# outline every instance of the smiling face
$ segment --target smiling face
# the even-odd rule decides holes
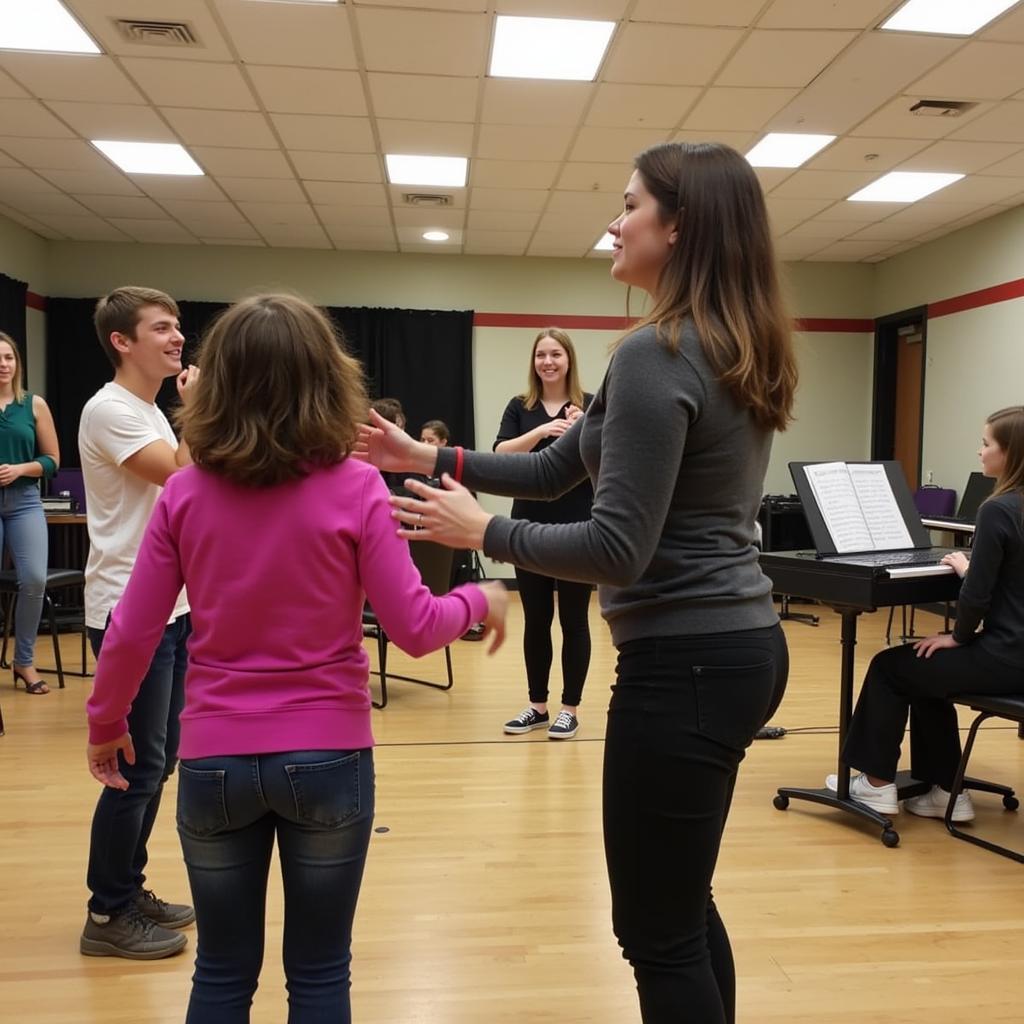
[[[18,377],[19,371],[18,355],[13,345],[5,339],[0,339],[0,388],[6,389],[13,386]]]
[[[1006,452],[993,437],[990,424],[985,423],[981,447],[978,452],[982,467],[983,476],[997,479],[1003,475],[1006,465]]]
[[[671,222],[664,222],[658,202],[646,187],[640,173],[634,170],[624,193],[623,212],[607,227],[613,239],[611,276],[616,280],[627,285],[641,288],[653,296],[656,292],[661,273],[678,238],[678,231]]]
[[[139,311],[133,337],[116,333],[112,335],[111,341],[121,354],[122,361],[131,363],[137,372],[148,380],[159,381],[178,374],[182,368],[181,358],[184,339],[181,333],[178,317],[160,305],[143,306]]]
[[[542,386],[550,390],[557,389],[564,383],[569,371],[570,362],[568,354],[563,346],[555,338],[548,336],[539,338],[534,347],[533,358],[534,371]]]

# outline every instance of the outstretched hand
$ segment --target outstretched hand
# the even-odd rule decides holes
[[[356,443],[351,453],[354,458],[371,464],[384,472],[411,472],[429,476],[433,473],[437,458],[437,449],[433,446],[417,441],[396,425],[387,420],[371,409],[369,413],[369,423],[360,426]]]
[[[135,752],[130,734],[126,732],[121,737],[103,744],[87,744],[87,763],[92,776],[107,787],[126,791],[130,786],[119,769],[118,752],[122,752],[125,762],[130,765],[135,764]]]
[[[470,492],[446,473],[441,477],[442,489],[431,487],[418,480],[406,480],[403,486],[416,497],[392,496],[390,502],[393,508],[392,516],[402,524],[398,536],[414,541],[430,540],[457,549],[478,549],[482,547],[486,529],[493,516],[482,509]]]
[[[501,646],[505,640],[506,628],[506,619],[508,604],[508,592],[504,584],[497,581],[488,581],[479,585],[488,601],[488,611],[483,623],[484,627],[484,638],[492,635],[492,641],[488,649],[488,654],[494,654]]]

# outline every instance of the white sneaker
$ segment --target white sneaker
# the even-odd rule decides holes
[[[945,814],[951,793],[935,784],[930,791],[924,794],[906,799],[903,807],[911,813],[920,816],[943,819]],[[974,819],[975,813],[970,795],[967,791],[963,791],[957,796],[952,816],[952,822],[967,822]]]
[[[899,813],[899,804],[897,790],[893,782],[880,787],[874,787],[863,773],[852,777],[850,785],[850,798],[859,802],[882,814],[893,815]],[[838,775],[831,774],[826,777],[825,783],[827,788],[834,791],[838,791]]]

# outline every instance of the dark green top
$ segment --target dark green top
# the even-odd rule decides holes
[[[0,412],[0,464],[18,464],[35,461],[41,464],[44,478],[52,477],[56,470],[56,464],[50,456],[39,454],[33,403],[33,395],[27,392],[20,402],[12,402]],[[21,476],[10,487],[38,486],[38,478]]]

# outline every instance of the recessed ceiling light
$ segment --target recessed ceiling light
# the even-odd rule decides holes
[[[748,162],[755,167],[773,167],[790,168],[799,167],[837,137],[833,135],[790,133],[769,133],[752,149],[745,155]]]
[[[447,157],[385,154],[388,178],[391,184],[406,185],[464,187],[466,183],[468,160],[464,157]]]
[[[911,203],[935,192],[963,178],[964,174],[954,173],[911,172],[890,172],[849,197],[847,201],[869,202]]]
[[[439,230],[429,230],[421,234],[424,240],[432,242],[443,242],[449,240],[449,235],[447,232]]]
[[[502,16],[498,15],[496,22],[489,75],[496,77],[591,81],[595,78],[616,23],[604,21]]]
[[[612,251],[614,247],[614,240],[612,236],[609,232],[605,232],[599,241],[593,247],[594,251]]]
[[[102,52],[59,0],[31,0],[30,4],[21,0],[0,0],[0,49],[9,49],[69,53],[98,54]]]
[[[182,146],[178,144],[91,140],[92,144],[124,171],[131,174],[199,175],[204,173]]]
[[[880,27],[886,30],[961,35],[970,35],[1015,4],[1018,0],[920,0],[908,0]]]

